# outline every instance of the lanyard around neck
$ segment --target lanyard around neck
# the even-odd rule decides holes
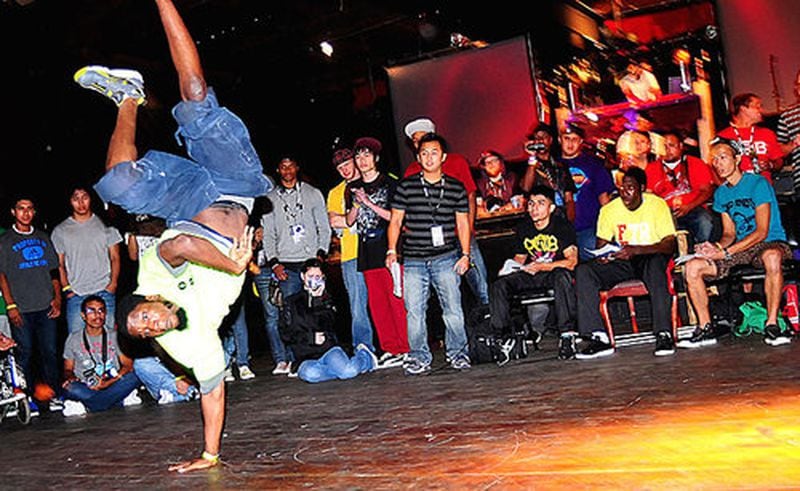
[[[107,348],[108,350],[107,339],[107,332],[104,326],[102,329],[102,365],[104,372],[108,357]],[[86,332],[86,328],[83,331],[83,338],[84,346],[96,367],[97,363],[94,357],[92,351]]]

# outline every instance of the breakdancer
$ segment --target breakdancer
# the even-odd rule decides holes
[[[151,247],[141,259],[136,293],[121,300],[117,310],[117,323],[135,337],[154,338],[168,355],[188,369],[198,381],[201,391],[204,445],[201,457],[172,466],[170,470],[184,472],[212,467],[218,464],[225,407],[223,374],[225,367],[223,350],[217,332],[220,323],[240,293],[246,267],[252,255],[252,230],[245,226],[255,196],[265,195],[273,186],[265,176],[244,124],[237,116],[219,105],[213,90],[206,85],[195,44],[171,0],[155,0],[179,79],[181,100],[171,111],[179,126],[178,133],[191,159],[152,150],[139,159],[135,145],[137,107],[146,101],[143,77],[133,70],[114,70],[97,66],[86,67],[75,73],[75,81],[82,86],[102,93],[118,105],[118,113],[106,160],[106,172],[94,188],[105,201],[118,204],[131,213],[164,217],[170,226],[160,239],[157,247]]]

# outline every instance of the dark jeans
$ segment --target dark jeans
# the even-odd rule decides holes
[[[57,325],[55,319],[49,319],[47,315],[49,309],[33,312],[23,313],[24,326],[19,327],[11,326],[12,335],[18,346],[18,353],[17,360],[22,368],[28,385],[28,390],[32,392],[35,382],[31,365],[34,343],[39,351],[39,373],[43,379],[53,390],[58,392],[60,388],[59,377],[59,367],[57,355]]]
[[[662,254],[636,256],[630,260],[616,260],[603,263],[597,260],[579,265],[576,272],[576,280],[578,323],[579,332],[583,335],[589,335],[594,332],[605,330],[599,309],[599,291],[609,289],[620,282],[636,279],[644,282],[650,295],[654,332],[671,332],[671,321],[670,317],[671,303],[667,281],[666,268],[670,258]]]
[[[557,326],[560,332],[566,332],[574,329],[575,296],[574,291],[572,273],[564,268],[557,268],[550,272],[541,272],[534,275],[524,272],[518,272],[498,278],[493,284],[490,299],[491,325],[496,332],[509,332],[511,327],[510,300],[513,295],[524,292],[548,289],[553,288],[555,300],[554,304]]]
[[[100,390],[93,390],[83,383],[78,381],[74,381],[67,385],[64,391],[64,395],[66,399],[82,402],[86,407],[89,412],[97,412],[104,411],[115,406],[121,407],[124,399],[142,383],[134,372],[128,372],[118,380],[107,388]]]

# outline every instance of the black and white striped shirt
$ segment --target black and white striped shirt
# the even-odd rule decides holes
[[[421,174],[415,174],[402,180],[396,189],[392,203],[392,208],[405,211],[404,223],[405,227],[402,235],[404,257],[414,259],[425,259],[451,251],[460,247],[456,231],[456,212],[468,213],[468,203],[466,191],[462,183],[446,175],[436,183],[430,183],[424,180]],[[442,226],[444,244],[439,246],[433,246],[432,229],[436,226]]]
[[[777,129],[777,138],[780,143],[788,143],[794,139],[800,132],[800,104],[795,104],[784,111],[780,116]],[[796,194],[800,189],[800,148],[796,148],[785,157],[785,164],[791,164],[793,167],[793,175],[794,187]]]

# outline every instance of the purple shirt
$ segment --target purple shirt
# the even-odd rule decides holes
[[[575,196],[575,220],[574,225],[576,232],[595,228],[600,208],[598,197],[603,193],[613,193],[615,188],[609,172],[604,167],[600,160],[589,154],[582,152],[577,156],[570,159],[561,158],[561,161],[570,168],[570,172],[573,178],[577,192]]]

